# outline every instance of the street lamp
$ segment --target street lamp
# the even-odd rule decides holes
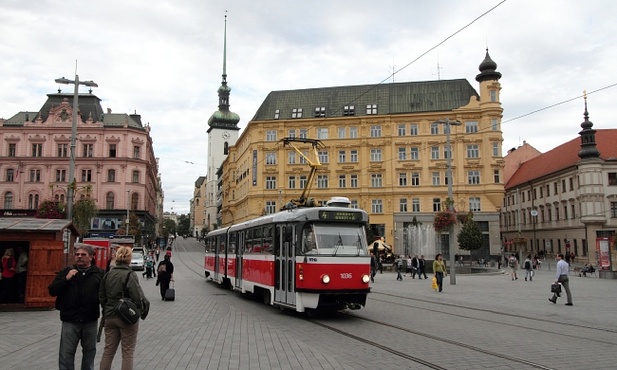
[[[75,80],[70,80],[63,77],[55,80],[56,83],[63,84],[74,84],[73,112],[72,115],[72,127],[71,138],[70,153],[69,176],[69,184],[67,198],[67,219],[72,222],[73,214],[73,207],[75,184],[75,152],[77,128],[78,95],[79,85],[84,85],[90,87],[99,87],[94,81],[79,81],[79,77],[76,73]]]
[[[451,165],[452,149],[450,139],[450,126],[458,126],[463,125],[459,120],[451,121],[448,118],[434,122],[445,126],[446,134],[447,156],[447,166],[446,179],[448,183],[448,210],[452,212],[454,209],[454,205],[452,183],[452,170]],[[456,285],[455,263],[454,242],[454,225],[450,224],[449,227],[449,248],[450,272],[450,285]]]

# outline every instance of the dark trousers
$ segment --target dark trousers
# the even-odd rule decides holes
[[[571,292],[569,288],[569,279],[567,275],[560,275],[558,282],[562,285],[566,292],[567,303],[572,303],[572,297]],[[558,297],[554,292],[552,299],[556,301]]]
[[[60,339],[59,358],[59,370],[71,370],[75,369],[74,363],[76,351],[79,343],[81,342],[82,350],[81,370],[94,370],[94,363],[96,352],[97,320],[88,323],[62,322],[62,326]]]
[[[443,288],[443,279],[444,275],[443,272],[436,272],[437,281],[438,289],[439,292],[442,292]]]
[[[160,288],[160,293],[162,298],[164,299],[165,297],[165,292],[169,289],[170,283],[170,279],[163,279],[159,278]]]

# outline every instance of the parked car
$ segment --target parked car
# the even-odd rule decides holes
[[[136,270],[143,271],[145,267],[145,263],[144,254],[139,252],[133,252],[131,261],[130,265],[133,270]]]

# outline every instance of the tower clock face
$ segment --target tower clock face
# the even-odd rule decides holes
[[[228,139],[230,136],[230,135],[228,131],[224,131],[222,134],[222,138],[224,139]]]

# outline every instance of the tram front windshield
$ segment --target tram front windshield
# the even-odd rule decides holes
[[[363,225],[327,224],[315,224],[308,225],[303,229],[302,250],[304,254],[309,255],[332,255],[330,256],[344,255],[363,256],[368,255],[365,231]]]

